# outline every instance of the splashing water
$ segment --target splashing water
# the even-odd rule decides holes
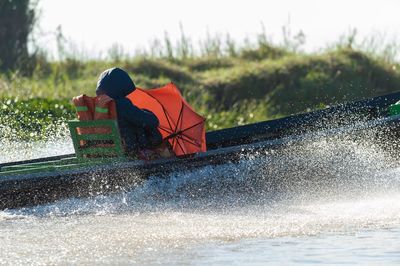
[[[73,145],[65,123],[56,123],[53,125],[48,127],[46,131],[47,135],[42,137],[46,140],[30,141],[19,140],[15,135],[16,130],[2,125],[0,127],[0,144],[1,148],[0,157],[0,163],[33,159],[44,157],[60,155],[74,153]]]
[[[367,238],[378,254],[387,254],[376,257],[363,257],[365,263],[393,262],[400,261],[400,201],[400,168],[371,143],[333,140],[323,140],[316,142],[289,147],[282,152],[262,154],[245,154],[239,164],[229,163],[218,166],[209,166],[187,173],[175,173],[163,178],[155,176],[130,191],[88,199],[70,199],[35,207],[0,212],[0,263],[75,264],[110,263],[120,264],[135,263],[141,264],[172,263],[213,263],[252,262],[249,257],[255,258],[255,262],[330,263],[359,262]],[[326,257],[326,249],[331,247],[331,240],[342,244],[336,250],[342,257]],[[292,254],[294,260],[288,260],[290,255],[278,257],[276,251]],[[315,248],[315,242],[322,246],[317,252]],[[359,241],[355,238],[355,234],[362,236]],[[296,252],[300,246],[303,253]],[[312,260],[306,255],[311,253]]]

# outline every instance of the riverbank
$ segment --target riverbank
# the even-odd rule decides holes
[[[114,66],[122,67],[128,71],[138,87],[147,88],[159,87],[171,81],[177,84],[190,104],[207,118],[207,130],[212,130],[255,122],[307,111],[345,102],[384,94],[396,91],[400,88],[400,65],[394,61],[381,56],[342,46],[312,54],[292,51],[291,49],[264,44],[252,49],[243,49],[234,54],[218,54],[214,55],[170,58],[165,57],[139,56],[130,59],[81,61],[76,59],[67,59],[61,62],[38,61],[31,76],[21,76],[18,72],[0,74],[0,121],[3,126],[2,132],[12,132],[9,137],[18,138],[43,138],[48,135],[51,129],[74,117],[75,111],[69,100],[74,96],[84,93],[93,96],[98,74],[107,68]]]

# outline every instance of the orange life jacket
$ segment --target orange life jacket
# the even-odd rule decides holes
[[[117,115],[115,101],[111,98],[108,96],[104,94],[105,95],[100,95],[94,98],[95,108],[94,114],[93,117],[94,120],[106,120],[110,119],[113,120],[117,119]],[[110,129],[108,128],[95,128],[95,133],[100,134],[106,134],[111,133]]]
[[[115,101],[107,95],[100,95],[96,97],[91,97],[84,95],[78,95],[80,96],[74,97],[72,101],[76,108],[77,112],[78,119],[81,121],[96,120],[100,120],[117,119],[117,115]],[[83,134],[93,134],[95,133],[100,134],[104,134],[111,133],[109,128],[99,127],[97,128],[86,128],[78,129],[78,133]]]
[[[85,94],[81,95],[80,95],[73,98],[72,101],[76,108],[77,114],[78,119],[81,121],[86,121],[93,120],[94,108],[95,110],[95,104],[92,97],[87,96]],[[94,129],[92,128],[78,128],[78,133],[81,134],[90,134],[94,133]]]

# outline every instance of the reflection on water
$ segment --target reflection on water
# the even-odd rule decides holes
[[[243,160],[238,164],[228,163],[224,165],[204,168],[188,173],[176,173],[164,178],[154,176],[140,186],[128,192],[102,196],[90,199],[70,199],[37,207],[0,212],[0,263],[77,264],[109,263],[120,264],[136,263],[141,264],[172,263],[201,264],[264,263],[262,262],[311,264],[328,263],[399,263],[400,239],[400,169],[370,143],[355,143],[343,141],[320,141],[296,147],[288,147],[284,152],[276,153],[243,155]]]

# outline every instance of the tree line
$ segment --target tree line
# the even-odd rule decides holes
[[[35,55],[29,54],[28,47],[31,35],[37,20],[37,14],[36,9],[38,1],[36,0],[0,0],[0,71],[4,72],[16,70],[22,71],[26,70],[34,56]]]

